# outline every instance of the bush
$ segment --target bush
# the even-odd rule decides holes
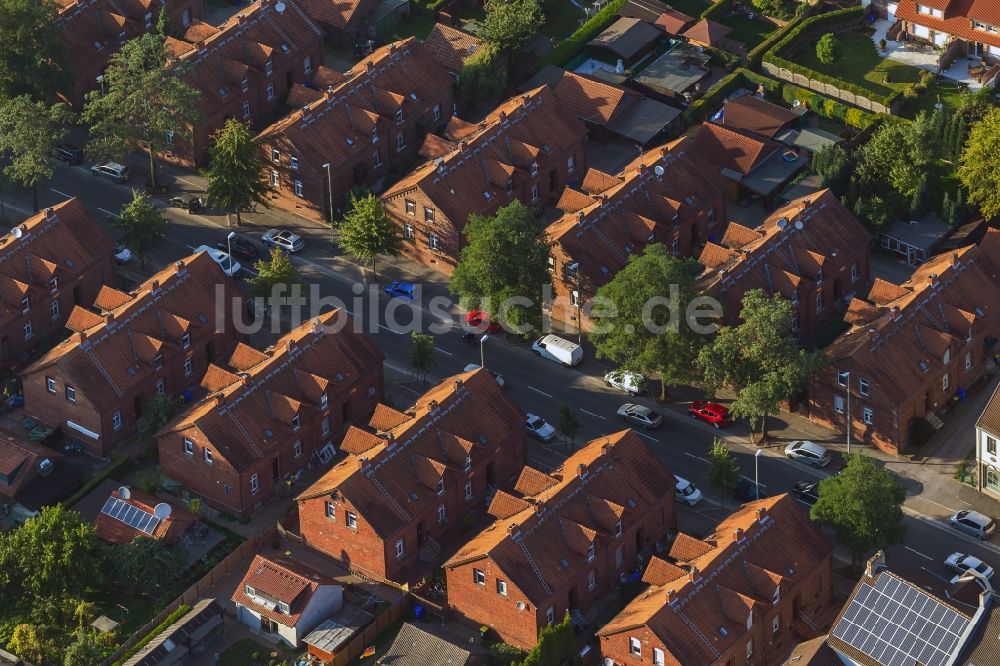
[[[587,43],[617,19],[619,10],[625,5],[626,0],[611,0],[606,6],[593,16],[565,40],[547,53],[539,62],[539,69],[549,64],[563,67],[572,60],[583,48]]]
[[[699,17],[702,18],[718,21],[718,19],[727,16],[732,10],[733,0],[718,0],[712,3],[709,7],[702,11]]]
[[[833,33],[831,32],[823,35],[818,41],[816,45],[816,54],[817,58],[821,63],[829,65],[839,60],[842,54],[842,45]]]
[[[921,417],[914,420],[911,427],[911,443],[917,447],[921,447],[927,443],[934,432],[933,426],[925,419]]]
[[[489,648],[490,654],[492,658],[492,662],[502,666],[507,666],[515,662],[518,662],[528,655],[525,651],[503,642],[493,644]]]
[[[734,54],[724,50],[708,46],[707,51],[710,57],[712,63],[723,67],[727,72],[731,72],[740,66],[740,58]]]
[[[805,9],[805,13],[797,17],[769,36],[762,42],[747,53],[747,67],[756,68],[760,66],[761,60],[766,53],[770,51],[773,46],[784,39],[784,37],[797,28],[802,22],[806,18],[814,11],[814,5],[804,4]]]

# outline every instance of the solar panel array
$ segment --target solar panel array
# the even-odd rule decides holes
[[[114,496],[108,498],[101,512],[126,524],[146,534],[152,535],[160,523],[160,519],[148,512],[138,508]]]
[[[918,663],[927,666],[944,666],[952,654],[961,647],[958,643],[970,620],[934,598],[890,575],[884,573],[878,577],[875,587],[864,582],[860,585],[850,605],[832,631],[834,636],[885,666],[913,666]]]

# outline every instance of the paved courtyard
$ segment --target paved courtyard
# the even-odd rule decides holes
[[[958,58],[947,70],[939,71],[938,60],[941,54],[930,46],[907,42],[888,40],[885,36],[892,25],[889,21],[880,19],[874,23],[875,32],[871,36],[877,50],[881,39],[887,39],[887,47],[884,56],[895,61],[940,74],[947,78],[967,85],[970,90],[977,90],[982,86],[968,75],[967,67],[969,60],[965,58]]]

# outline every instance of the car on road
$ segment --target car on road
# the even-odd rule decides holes
[[[170,206],[184,209],[190,213],[198,212],[204,208],[204,200],[200,197],[196,195],[188,193],[184,193],[170,198],[169,203]]]
[[[465,317],[465,321],[468,327],[472,328],[474,332],[483,333],[496,333],[501,331],[500,323],[491,319],[489,313],[479,310],[474,309],[469,311]]]
[[[128,167],[111,161],[91,166],[91,171],[92,175],[105,177],[110,179],[117,183],[125,183],[129,176]]]
[[[542,441],[550,441],[555,437],[556,431],[554,427],[538,416],[528,413],[526,416],[526,428],[529,434]]]
[[[728,408],[718,403],[700,400],[695,400],[688,406],[688,413],[691,418],[702,420],[712,425],[716,428],[722,428],[727,427],[732,424],[732,418],[730,417]]]
[[[620,419],[645,429],[656,429],[662,425],[662,415],[650,408],[643,405],[631,403],[625,403],[618,409],[617,413]]]
[[[122,265],[127,264],[132,258],[132,253],[122,242],[117,242],[115,248],[115,252],[114,256],[117,264]]]
[[[819,498],[819,482],[813,481],[799,481],[794,486],[792,491],[795,498],[803,502],[811,505],[816,503]]]
[[[241,264],[225,251],[210,247],[206,245],[202,245],[194,249],[194,253],[205,252],[221,267],[227,276],[232,277],[240,272],[241,268]]]
[[[264,244],[270,247],[275,247],[290,253],[298,252],[304,248],[304,241],[299,235],[287,230],[270,229],[262,235],[261,239]]]
[[[394,281],[384,288],[384,292],[389,296],[403,298],[410,300],[414,300],[415,289],[415,285],[411,283],[407,282]]]
[[[830,451],[824,447],[811,441],[805,440],[796,440],[787,445],[784,452],[787,458],[805,463],[817,468],[824,467],[830,463],[832,459],[832,455]]]
[[[487,368],[487,372],[489,372],[495,379],[500,387],[504,389],[505,383],[503,375]],[[469,372],[477,369],[481,367],[480,365],[476,364],[467,364],[462,372]]]
[[[72,165],[78,164],[83,160],[84,154],[83,149],[75,145],[67,143],[60,143],[57,147],[56,154],[57,158],[67,164]]]
[[[944,563],[947,568],[955,573],[960,575],[965,573],[971,569],[974,570],[988,580],[994,575],[994,569],[977,558],[960,552],[955,552],[948,556]]]
[[[604,375],[604,381],[606,386],[618,389],[623,391],[634,397],[642,394],[646,392],[648,386],[646,378],[641,374],[633,372],[620,370],[610,372]]]
[[[583,350],[581,346],[553,334],[549,334],[541,337],[532,343],[532,350],[537,356],[551,360],[561,364],[566,367],[577,366],[583,359]]]
[[[702,493],[693,483],[681,477],[675,475],[676,484],[675,485],[675,500],[693,507],[700,502],[702,498]]]
[[[233,256],[250,263],[255,262],[259,257],[257,248],[249,241],[245,239],[237,237],[230,241],[222,241],[216,244],[216,248],[220,250],[227,251],[231,248]]]
[[[729,492],[730,497],[738,501],[745,502],[752,501],[758,499],[758,489],[756,484],[748,479],[740,477],[735,485]],[[759,499],[770,497],[762,488],[759,491]]]
[[[952,515],[949,519],[949,524],[956,528],[981,540],[985,540],[991,536],[996,530],[996,524],[992,519],[981,513],[970,510],[962,510]]]

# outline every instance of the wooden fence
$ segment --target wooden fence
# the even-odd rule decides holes
[[[816,80],[766,61],[761,63],[763,71],[774,78],[786,81],[829,97],[845,102],[874,113],[893,113],[893,107],[872,100],[867,97],[844,90],[836,86],[822,81]]]
[[[396,602],[380,614],[368,625],[348,642],[339,649],[333,661],[329,662],[329,666],[345,666],[364,651],[368,647],[374,644],[378,636],[401,618],[410,607],[411,599],[410,595],[404,595]]]

